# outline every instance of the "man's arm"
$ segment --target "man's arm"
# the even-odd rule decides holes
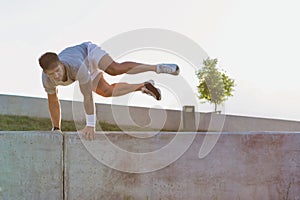
[[[81,92],[84,98],[84,108],[87,115],[93,115],[94,113],[94,104],[92,92],[92,85],[91,81],[89,81],[85,84],[81,84],[80,87]]]
[[[48,94],[48,105],[50,113],[53,128],[55,127],[60,129],[61,121],[61,114],[60,103],[57,96],[57,93],[53,93],[55,94]]]
[[[86,114],[86,126],[82,131],[83,134],[85,138],[90,140],[95,138],[95,120],[96,122],[95,115],[95,111],[93,98],[92,89],[92,83],[90,79],[88,82],[84,84],[80,84],[80,89],[82,94],[84,98],[84,106]]]

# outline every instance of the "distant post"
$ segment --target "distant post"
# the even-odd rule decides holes
[[[183,106],[182,119],[183,117],[183,130],[186,131],[196,131],[195,120],[195,107],[193,106]]]

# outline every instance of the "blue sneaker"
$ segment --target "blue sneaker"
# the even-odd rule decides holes
[[[162,64],[158,64],[156,70],[157,73],[166,73],[174,75],[178,75],[180,71],[180,70],[177,64],[168,64],[164,63]]]

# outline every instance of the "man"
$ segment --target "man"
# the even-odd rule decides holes
[[[154,82],[152,80],[137,84],[120,83],[108,84],[103,77],[103,71],[113,76],[126,73],[129,74],[133,74],[151,71],[158,73],[166,73],[174,75],[179,75],[179,67],[175,64],[165,64],[151,65],[132,62],[126,62],[120,63],[116,62],[103,50],[98,46],[90,42],[84,42],[84,43],[64,49],[62,52],[57,55],[56,53],[48,52],[42,55],[39,59],[39,64],[43,70],[42,77],[43,86],[48,96],[48,104],[53,127],[52,130],[60,130],[61,124],[60,104],[57,95],[57,90],[56,86],[61,85],[67,85],[79,80],[80,90],[84,98],[84,107],[86,115],[86,127],[81,131],[85,139],[94,139],[95,135],[95,125],[96,121],[92,91],[102,96],[108,97],[124,95],[132,92],[139,91],[152,96],[157,100],[161,100],[161,94],[159,89],[154,86]]]

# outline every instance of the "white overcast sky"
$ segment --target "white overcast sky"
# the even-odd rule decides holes
[[[300,3],[296,0],[170,0],[153,0],[149,1],[137,0],[118,1],[114,0],[29,0],[25,1],[17,0],[4,1],[0,0],[0,23],[1,27],[0,38],[1,71],[0,76],[0,94],[6,94],[39,97],[47,98],[41,83],[41,72],[37,60],[40,55],[46,51],[53,51],[58,52],[67,46],[89,41],[100,44],[113,37],[124,32],[142,28],[155,28],[171,30],[187,36],[203,48],[210,57],[219,59],[220,67],[226,71],[229,76],[235,79],[237,85],[235,89],[234,96],[229,99],[222,108],[228,114],[297,120],[300,120],[300,85],[299,81],[300,67],[299,63],[300,31],[299,23],[300,15]],[[166,55],[162,52],[155,52],[141,51],[119,58],[119,61],[130,59],[147,63],[173,60],[181,64],[182,73],[181,78],[188,80],[192,87],[196,87],[197,80],[193,71],[187,64],[171,55]],[[129,105],[178,109],[189,102],[174,102],[177,96],[162,88],[164,101],[158,102],[152,101],[149,97],[132,95]],[[60,88],[59,95],[60,99],[73,99],[74,86],[64,88]],[[205,112],[210,111],[214,108],[209,104],[198,104],[198,110]],[[97,97],[96,102],[109,103],[114,100]],[[110,81],[114,81],[119,78],[106,77]],[[170,78],[170,88],[176,79]]]

